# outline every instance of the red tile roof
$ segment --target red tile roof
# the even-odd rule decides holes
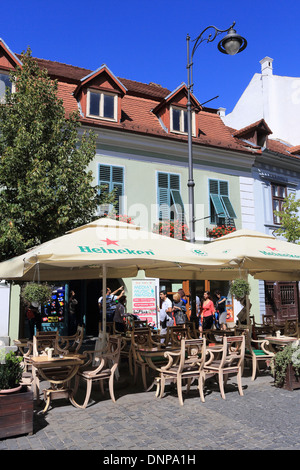
[[[131,80],[117,77],[120,82],[126,87],[127,91],[122,100],[122,115],[121,122],[118,123],[107,121],[81,117],[81,123],[88,124],[97,127],[107,127],[132,132],[146,134],[177,141],[187,141],[187,135],[171,133],[166,131],[161,124],[158,118],[152,111],[155,107],[171,93],[171,91],[157,84],[153,83],[146,84]],[[215,110],[210,110],[208,107],[199,112],[199,133],[197,137],[193,138],[193,142],[202,145],[228,149],[250,153],[256,152],[253,148],[249,147],[243,142],[232,135],[232,130],[224,124],[222,120]],[[76,88],[83,78],[92,73],[92,70],[48,60],[35,58],[41,68],[46,68],[51,78],[58,80],[58,96],[63,99],[67,117],[70,112],[78,109],[78,104],[73,94]],[[17,55],[20,59],[22,55]]]

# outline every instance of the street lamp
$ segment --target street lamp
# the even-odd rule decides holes
[[[244,38],[237,34],[234,29],[235,22],[226,30],[220,30],[214,26],[209,26],[203,30],[199,36],[194,41],[194,45],[190,57],[190,36],[187,34],[187,58],[188,80],[188,85],[187,89],[188,93],[187,108],[188,140],[188,159],[189,175],[188,184],[189,204],[190,220],[189,224],[190,236],[190,242],[195,243],[195,218],[194,195],[194,191],[193,166],[192,143],[192,124],[191,101],[190,96],[193,89],[193,79],[192,75],[193,57],[196,50],[203,41],[210,42],[214,41],[219,34],[228,33],[219,43],[218,46],[219,51],[226,54],[233,55],[242,51],[246,48],[247,42]],[[204,34],[208,32],[208,37]]]

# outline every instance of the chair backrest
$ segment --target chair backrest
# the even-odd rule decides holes
[[[284,335],[287,336],[292,336],[296,335],[299,336],[299,327],[298,320],[296,319],[290,319],[285,321],[284,331]]]
[[[197,366],[197,372],[203,369],[205,363],[206,355],[206,339],[204,336],[203,338],[193,339],[189,339],[183,338],[181,341],[181,346],[179,366],[178,373],[182,372],[187,365],[192,366]]]
[[[148,327],[148,323],[147,319],[145,320],[134,320],[133,325],[134,329],[135,328],[141,327],[144,328]]]
[[[173,346],[178,346],[181,344],[181,340],[184,339],[191,339],[189,328],[186,328],[185,325],[179,325],[177,326],[167,327],[166,342],[166,344],[170,344],[169,343]]]
[[[220,362],[220,369],[227,367],[225,366],[236,367],[240,367],[244,359],[245,351],[245,335],[238,336],[232,336],[230,337],[224,336],[223,340],[223,344],[222,355]]]
[[[272,315],[262,315],[262,317],[263,325],[268,326],[274,326],[274,316]]]
[[[56,354],[58,349],[58,341],[59,339],[58,330],[55,331],[37,331],[35,336],[33,338],[33,356],[37,356],[41,354],[46,351],[44,350],[47,348],[53,348],[54,350],[54,354]]]
[[[106,322],[106,332],[110,334],[114,334],[114,322]],[[99,332],[103,331],[102,330],[102,322],[99,322]]]
[[[132,345],[141,346],[152,346],[151,341],[151,331],[150,327],[145,328],[137,327],[139,328],[134,328],[131,333],[131,339]]]
[[[193,338],[199,338],[199,331],[196,327],[195,322],[187,321],[185,324],[186,328],[190,329],[189,330],[189,333],[192,339]]]
[[[117,336],[110,336],[108,340],[107,348],[107,352],[104,354],[107,356],[115,363],[118,363],[120,358],[121,346],[122,342],[122,338]]]

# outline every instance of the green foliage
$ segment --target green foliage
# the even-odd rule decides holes
[[[21,365],[22,358],[17,356],[14,352],[10,352],[5,355],[5,360],[0,362],[0,390],[4,390],[14,388],[18,385],[22,377],[23,369]]]
[[[245,296],[250,294],[251,289],[249,284],[246,280],[240,279],[236,279],[231,283],[230,288],[230,293],[238,300],[242,300]]]
[[[11,75],[11,79],[15,84],[16,90],[14,94],[7,90],[5,104],[0,104],[0,153],[1,157],[0,176],[0,261],[23,253],[26,249],[62,235],[68,230],[87,223],[94,219],[99,204],[114,201],[115,194],[100,193],[100,186],[93,186],[93,172],[86,170],[96,154],[96,139],[94,133],[80,132],[79,112],[72,113],[66,117],[63,102],[57,95],[58,89],[57,82],[50,79],[46,70],[40,70],[29,49],[21,55],[22,67],[17,68]]]
[[[300,376],[300,349],[299,342],[297,341],[291,345],[287,345],[272,358],[271,363],[271,371],[274,378],[274,385],[281,388],[284,384],[285,379],[288,365],[290,364],[294,367],[295,375]]]
[[[281,223],[281,227],[275,232],[284,236],[288,242],[296,243],[300,244],[300,220],[299,216],[300,212],[300,199],[296,200],[295,193],[291,193],[284,201],[282,207],[282,211],[274,211],[275,215],[280,217]]]
[[[45,284],[32,283],[28,283],[22,288],[21,293],[21,298],[25,301],[31,303],[36,302],[41,305],[43,305],[50,300],[52,294],[53,288],[53,287],[45,283]]]

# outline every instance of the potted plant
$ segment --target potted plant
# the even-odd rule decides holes
[[[236,279],[231,283],[230,288],[230,292],[236,299],[240,301],[244,299],[246,296],[250,294],[251,289],[249,284],[246,280],[240,279]]]
[[[281,351],[277,352],[271,360],[270,364],[272,376],[274,377],[274,385],[277,387],[281,387],[290,390],[290,391],[295,389],[300,388],[300,341],[298,340],[293,343],[284,347]]]
[[[16,356],[15,352],[11,351],[5,354],[5,348],[0,350],[0,394],[17,391],[21,389],[20,383],[22,377],[23,369],[21,365],[22,358],[17,356]]]
[[[236,229],[235,227],[222,225],[223,226],[219,226],[212,228],[214,229],[207,229],[207,233],[208,237],[215,239],[236,231]]]
[[[28,283],[22,288],[21,292],[21,296],[24,301],[37,306],[44,305],[50,300],[52,293],[53,287],[45,283],[37,283],[31,282],[33,283]]]

